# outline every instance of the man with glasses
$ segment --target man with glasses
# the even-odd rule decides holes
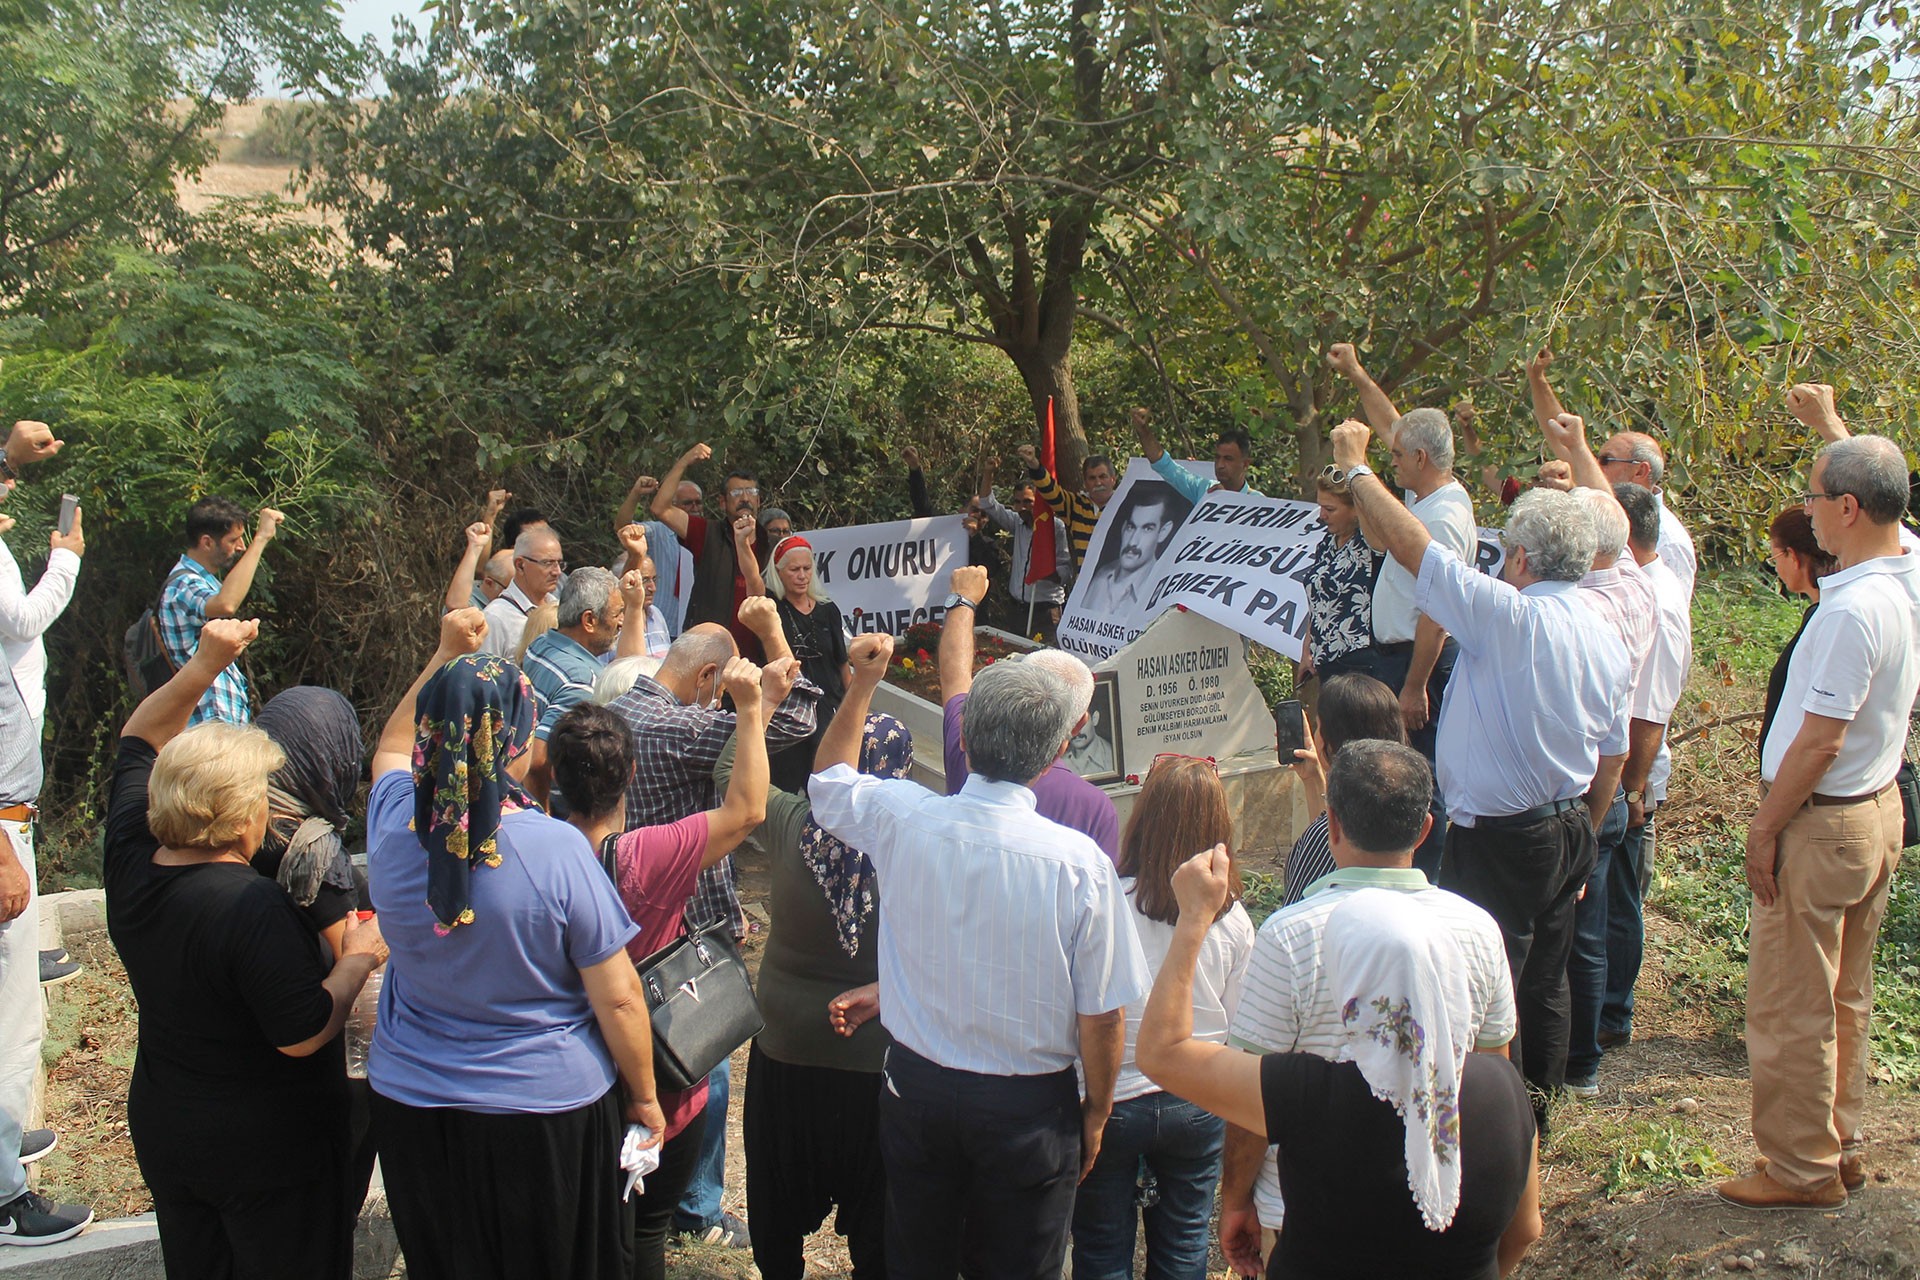
[[[514,576],[509,586],[487,606],[483,613],[488,625],[481,649],[511,660],[517,653],[525,630],[527,614],[534,608],[552,602],[564,575],[565,567],[560,539],[550,526],[542,524],[523,527],[513,547]]]
[[[1804,383],[1791,387],[1785,396],[1789,412],[1825,442],[1834,442],[1850,438],[1851,432],[1837,410],[1834,387],[1828,384]],[[1920,533],[1915,533],[1914,522],[1920,515],[1920,506],[1910,497],[1908,514],[1897,531],[1901,544],[1911,553],[1920,554]],[[1915,473],[1909,472],[1910,495],[1915,491]]]
[[[1659,445],[1649,436],[1638,432],[1621,432],[1609,437],[1596,456],[1609,484],[1630,483],[1650,490],[1659,506],[1660,522],[1659,557],[1673,571],[1691,599],[1697,574],[1697,554],[1690,533],[1665,505],[1661,485],[1665,470],[1665,459]],[[1552,351],[1541,350],[1527,366],[1529,389],[1536,417],[1544,428],[1566,412],[1549,382],[1548,373],[1554,359]]]
[[[668,498],[680,493],[687,467],[712,459],[711,447],[698,442],[677,459],[652,499],[653,516],[671,529],[694,557],[693,579],[684,619],[685,628],[711,622],[726,626],[734,637],[741,656],[758,663],[765,660],[760,638],[738,620],[739,607],[748,597],[766,594],[761,572],[770,547],[758,523],[762,496],[760,484],[753,470],[736,466],[724,479],[721,506],[729,526],[724,532],[715,530],[708,519]]]
[[[1746,1035],[1753,1088],[1752,1130],[1761,1158],[1754,1173],[1719,1185],[1720,1198],[1749,1209],[1833,1209],[1866,1182],[1859,1128],[1865,1099],[1874,948],[1903,841],[1903,813],[1896,782],[1920,676],[1920,559],[1901,544],[1900,521],[1908,506],[1908,480],[1901,450],[1882,436],[1856,436],[1830,442],[1818,453],[1803,500],[1818,544],[1838,560],[1839,570],[1820,579],[1821,600],[1791,656],[1780,706],[1762,744],[1762,799],[1746,834],[1746,876],[1752,893]]]

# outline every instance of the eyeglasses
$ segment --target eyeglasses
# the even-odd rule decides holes
[[[1328,464],[1322,468],[1318,478],[1319,482],[1336,489],[1346,489],[1350,484],[1352,477],[1350,472],[1333,464]]]
[[[727,490],[728,497],[757,496],[762,492],[758,486],[733,487]]]
[[[1208,756],[1203,757],[1171,752],[1165,752],[1154,755],[1151,767],[1157,767],[1162,761],[1173,760],[1181,760],[1202,761],[1217,771],[1218,767],[1217,761],[1214,757]]]
[[[516,559],[539,567],[543,569],[552,570],[556,569],[564,573],[567,566],[565,560],[556,558],[548,559],[528,557],[516,557]]]
[[[651,576],[643,576],[641,579],[642,584],[649,589],[656,587],[658,583],[658,578]]]
[[[1617,457],[1602,454],[1597,456],[1596,461],[1602,465],[1615,464],[1630,465],[1635,461],[1631,456]]]
[[[1843,493],[1838,493],[1811,491],[1807,491],[1798,495],[1803,506],[1811,506],[1815,502],[1822,499],[1831,500],[1837,500],[1851,495]]]

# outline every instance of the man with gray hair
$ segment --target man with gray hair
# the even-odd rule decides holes
[[[1474,563],[1479,538],[1471,497],[1453,475],[1454,442],[1451,424],[1443,410],[1423,408],[1401,414],[1383,389],[1366,373],[1350,343],[1333,344],[1327,362],[1356,386],[1366,419],[1389,446],[1397,482],[1405,492],[1406,506],[1434,540],[1470,565]],[[1372,594],[1373,651],[1376,656],[1375,676],[1399,694],[1411,745],[1434,763],[1437,720],[1458,650],[1437,621],[1416,609],[1414,575],[1391,559],[1381,569]]]
[[[555,808],[545,746],[551,728],[567,710],[590,700],[606,656],[618,649],[618,657],[646,653],[642,625],[626,626],[628,615],[639,616],[645,592],[640,569],[630,569],[622,580],[604,568],[589,566],[572,572],[560,593],[555,626],[531,642],[523,664],[535,697],[536,725],[527,782],[535,797],[546,801],[551,812]]]
[[[1639,485],[1652,493],[1659,508],[1660,522],[1659,556],[1673,571],[1691,599],[1697,574],[1697,553],[1690,533],[1665,505],[1662,486],[1666,464],[1661,447],[1651,436],[1638,432],[1619,432],[1610,437],[1596,454],[1608,486],[1621,482]],[[1537,419],[1545,430],[1556,418],[1569,415],[1553,390],[1548,374],[1554,359],[1552,351],[1542,349],[1528,364],[1527,371],[1530,395]]]
[[[1441,883],[1485,907],[1501,926],[1519,1005],[1519,1059],[1543,1119],[1545,1099],[1564,1084],[1569,1034],[1568,962],[1576,900],[1596,860],[1595,830],[1610,805],[1627,755],[1631,661],[1625,644],[1579,601],[1577,583],[1591,568],[1599,539],[1585,506],[1571,495],[1537,488],[1514,503],[1505,533],[1507,557],[1498,581],[1442,548],[1365,464],[1369,428],[1350,420],[1333,431],[1334,465],[1346,470],[1365,536],[1416,578],[1416,604],[1457,638],[1461,654],[1439,727],[1438,772],[1450,819]]]
[[[1821,598],[1790,658],[1779,709],[1761,746],[1762,799],[1746,834],[1746,874],[1752,897],[1746,1034],[1753,1087],[1752,1130],[1761,1159],[1755,1173],[1720,1185],[1720,1197],[1747,1208],[1834,1209],[1865,1182],[1860,1126],[1865,1097],[1874,946],[1903,842],[1903,810],[1895,783],[1920,682],[1920,558],[1902,546],[1898,530],[1909,500],[1905,461],[1897,445],[1881,436],[1854,436],[1827,444],[1818,454],[1803,498],[1817,541],[1841,566],[1820,580]]]
[[[872,860],[885,906],[879,928],[880,1015],[891,1036],[880,1095],[880,1143],[888,1174],[886,1245],[888,1271],[895,1276],[1059,1276],[1077,1187],[1098,1154],[1124,1048],[1124,1007],[1146,996],[1150,977],[1114,865],[1092,841],[1037,814],[1032,784],[1057,761],[1081,712],[1058,678],[1030,662],[994,664],[974,680],[962,717],[970,776],[958,795],[939,796],[911,781],[878,779],[855,771],[867,710],[893,650],[891,637],[862,634],[848,646],[852,680],[839,714],[820,743],[809,791],[816,823]],[[1084,1071],[1084,1099],[1076,1082],[1076,1064]]]
[[[988,574],[983,567],[965,566],[954,570],[938,652],[943,712],[945,781],[948,795],[958,794],[970,775],[963,741],[963,714],[974,679],[975,623],[977,611],[988,590]],[[1114,806],[1107,794],[1057,759],[1031,784],[1039,815],[1087,835],[1117,862],[1119,851],[1119,824]],[[1068,741],[1086,721],[1094,689],[1092,673],[1079,658],[1058,649],[1044,649],[1026,656],[1022,663],[1050,673],[1059,681],[1075,717]]]
[[[532,609],[551,602],[566,570],[560,539],[551,527],[543,523],[521,529],[512,547],[514,572],[512,583],[482,610],[488,624],[481,651],[511,659],[517,654],[525,629],[527,615]]]

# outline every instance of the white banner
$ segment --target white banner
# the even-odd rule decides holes
[[[967,538],[960,515],[955,515],[810,531],[803,535],[813,549],[816,576],[827,595],[838,605],[852,632],[881,632],[897,635],[913,624],[941,621],[953,570],[967,563]]]
[[[1300,653],[1307,625],[1307,585],[1315,549],[1326,533],[1315,503],[1215,491],[1192,507],[1136,458],[1095,531],[1083,573],[1067,603],[1059,629],[1059,645],[1098,663],[1131,643],[1168,608],[1181,605],[1291,658]],[[1499,530],[1481,528],[1475,567],[1497,576],[1504,558]],[[1149,569],[1137,568],[1147,546],[1159,547]]]

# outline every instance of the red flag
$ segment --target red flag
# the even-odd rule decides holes
[[[1029,563],[1024,581],[1031,585],[1055,573],[1057,553],[1053,512],[1048,504],[1036,498],[1034,505],[1034,523],[1030,544]],[[1039,454],[1043,469],[1056,476],[1056,441],[1053,396],[1047,402],[1044,433]]]

